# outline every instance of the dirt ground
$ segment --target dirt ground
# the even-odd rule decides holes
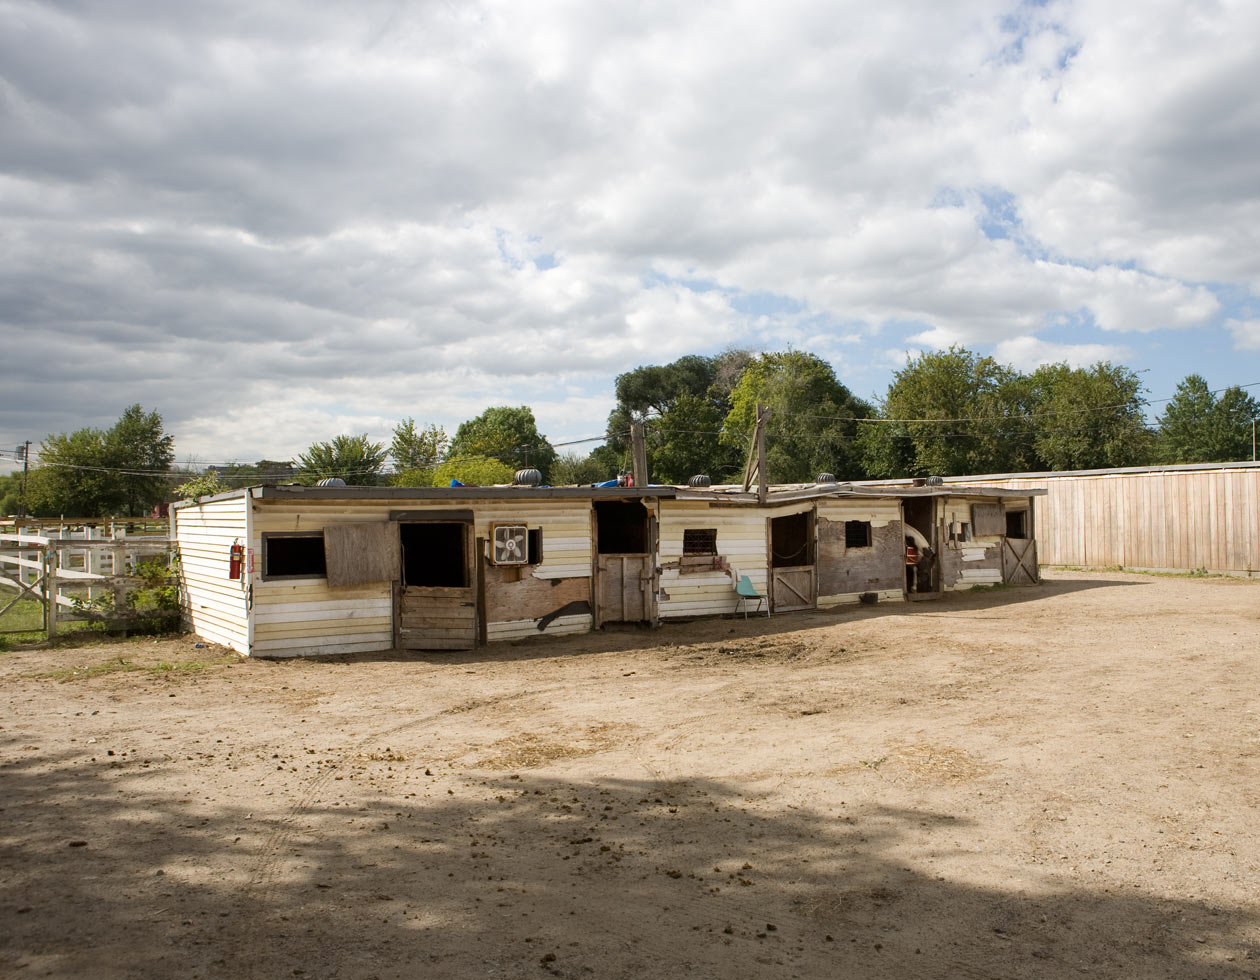
[[[501,646],[469,654],[386,655],[329,661],[245,661],[185,637],[0,653],[0,976],[121,978],[810,977],[1258,977],[1260,963],[1260,582],[1054,572],[1043,586],[762,619],[728,619]]]

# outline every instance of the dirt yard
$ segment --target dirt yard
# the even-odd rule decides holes
[[[472,654],[368,657],[345,661],[244,661],[186,637],[0,653],[0,976],[112,978],[825,977],[1258,977],[1260,969],[1260,582],[1054,572],[1044,586],[755,620],[721,620],[504,646]]]

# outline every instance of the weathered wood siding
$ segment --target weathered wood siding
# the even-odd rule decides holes
[[[264,582],[259,567],[254,575],[254,651],[270,656],[385,650],[393,647],[393,584],[379,583],[333,590],[322,577]],[[591,566],[590,501],[439,501],[425,500],[423,510],[475,511],[474,537],[487,539],[492,523],[519,523],[543,530],[543,563],[522,568],[520,582],[501,581],[496,567],[487,565],[486,600],[487,640],[513,639],[523,635],[523,623],[529,623],[537,636],[539,621],[557,610],[549,598],[536,600],[537,581],[582,579],[576,590],[589,597]],[[252,545],[260,555],[262,532],[320,531],[333,523],[388,520],[391,511],[408,509],[401,501],[361,499],[307,500],[255,500]],[[589,612],[564,614],[546,622],[547,635],[588,631],[593,620]]]
[[[981,530],[995,531],[1004,526],[1001,502],[988,498],[949,497],[944,502],[944,532],[941,538],[941,564],[942,586],[944,590],[957,590],[1002,582],[1001,548],[1003,537],[1001,533],[974,533],[975,506],[987,513],[996,507],[999,516],[988,515],[987,523],[981,522]],[[973,538],[969,541],[949,542],[951,525],[956,528],[962,524],[973,525]]]
[[[237,497],[183,507],[173,512],[173,533],[178,551],[185,603],[184,618],[189,629],[206,640],[226,645],[242,653],[249,653],[250,631],[246,591],[248,584],[244,570],[241,579],[230,579],[230,550],[233,543],[247,544],[247,498]]]
[[[967,478],[972,483],[1013,489],[1044,488],[1049,492],[1034,503],[1035,529],[1039,560],[1046,564],[1103,568],[1119,566],[1138,569],[1188,571],[1202,568],[1212,572],[1260,575],[1260,465],[1206,464],[1200,467],[987,476]]]
[[[734,613],[739,599],[734,590],[740,575],[747,575],[758,592],[766,594],[768,589],[767,544],[767,518],[812,509],[813,503],[781,508],[717,505],[707,501],[661,500],[660,505],[659,564],[662,569],[658,599],[659,614],[661,619]],[[684,530],[716,529],[716,550],[725,568],[682,572]]]
[[[875,593],[879,600],[904,600],[905,585],[904,538],[899,501],[895,499],[857,499],[823,498],[817,505],[818,556],[817,560],[818,608],[825,608],[858,601],[863,593]],[[845,523],[849,521],[863,521],[871,523],[871,547],[845,548]]]

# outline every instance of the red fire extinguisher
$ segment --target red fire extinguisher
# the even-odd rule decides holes
[[[240,543],[235,543],[230,547],[229,556],[229,578],[236,580],[241,578],[244,558],[244,548]]]

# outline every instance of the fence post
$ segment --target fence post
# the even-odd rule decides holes
[[[44,547],[44,577],[46,632],[48,640],[53,639],[57,632],[57,623],[58,605],[57,601],[58,583],[56,572],[58,563],[58,550],[50,544]]]

